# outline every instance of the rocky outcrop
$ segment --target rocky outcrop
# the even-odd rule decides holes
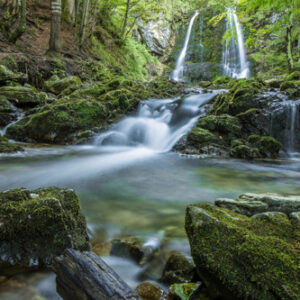
[[[191,246],[191,250],[198,274],[205,284],[212,298],[221,297],[225,299],[297,299],[300,293],[300,282],[299,269],[300,257],[298,247],[300,240],[300,223],[296,220],[299,213],[299,197],[286,197],[270,194],[243,194],[237,200],[227,199],[217,199],[215,205],[207,204],[190,205],[186,211],[186,229]]]
[[[144,20],[139,20],[138,25],[138,33],[140,34],[140,38],[147,46],[153,53],[159,56],[163,56],[168,49],[170,41],[171,35],[171,23],[163,17],[162,13],[157,20],[151,20],[147,22],[143,21]]]
[[[2,96],[0,96],[0,127],[4,127],[6,126],[13,121],[17,119],[17,114],[16,116],[15,110],[12,105],[7,99],[6,97]]]
[[[0,63],[0,84],[4,84],[8,82],[25,82],[27,81],[27,77],[25,74],[19,73],[15,73],[13,72],[8,68],[4,65],[1,65]]]
[[[44,83],[44,90],[47,92],[53,93],[53,94],[57,95],[64,91],[64,90],[69,89],[69,93],[73,87],[74,90],[79,88],[81,81],[79,77],[73,76],[66,77],[61,79],[57,76],[52,76],[49,80]]]
[[[23,188],[0,192],[0,234],[1,238],[0,249],[0,274],[5,275],[17,274],[31,269],[42,268],[47,266],[52,263],[54,257],[63,253],[64,249],[71,248],[85,250],[89,247],[89,238],[88,238],[85,219],[80,211],[79,199],[73,190],[53,188],[44,188],[31,191]]]
[[[0,136],[0,153],[13,153],[17,152],[24,151],[23,147],[18,144],[12,143],[6,138],[2,136]]]

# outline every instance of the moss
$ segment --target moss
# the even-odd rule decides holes
[[[231,146],[232,148],[246,144],[245,143],[245,141],[241,139],[235,139],[237,140],[233,140],[231,143]]]
[[[8,139],[2,136],[0,136],[0,153],[16,153],[14,152],[24,151],[24,150],[20,145],[13,143],[9,142]],[[0,115],[1,117],[1,113]]]
[[[264,136],[252,135],[248,137],[248,142],[252,145],[258,148],[260,152],[263,157],[276,158],[278,157],[279,152],[282,148],[282,144],[272,137],[266,136]]]
[[[285,81],[287,81],[300,80],[300,71],[296,71],[291,73],[285,77],[284,78]]]
[[[13,57],[8,55],[1,59],[0,63],[5,66],[13,72],[18,72],[18,65],[14,58]]]
[[[79,200],[75,193],[71,190],[55,188],[54,187],[30,191],[23,188],[15,189],[0,193],[0,223],[4,225],[0,227],[1,241],[0,256],[1,274],[10,274],[31,268],[42,267],[49,264],[55,256],[59,255],[67,248],[73,248],[83,250],[88,249],[88,238],[86,230],[86,223],[84,218],[80,212]]]
[[[199,147],[204,146],[218,141],[218,138],[212,133],[209,130],[201,128],[195,127],[187,136],[187,144],[196,148],[201,148]]]
[[[63,94],[70,94],[72,91],[72,89],[77,89],[79,85],[80,87],[81,82],[80,78],[75,76],[71,76],[61,79],[60,80],[58,76],[52,76],[49,80],[44,83],[44,90],[48,92],[50,92],[57,95],[67,89],[70,91]]]
[[[171,297],[171,299],[175,298],[176,299],[185,300],[189,300],[194,298],[197,299],[201,300],[206,298],[200,298],[197,292],[199,291],[201,284],[202,283],[184,283],[182,284],[172,284],[169,290],[169,294]]]
[[[90,129],[100,126],[104,126],[108,113],[106,107],[102,104],[95,101],[90,101],[83,99],[72,99],[64,98],[54,103],[45,106],[38,110],[34,113],[25,117],[15,124],[8,128],[7,132],[7,136],[23,141],[33,141],[51,143],[64,143],[73,142],[72,137],[73,134],[79,131]]]
[[[296,299],[300,293],[300,283],[299,270],[300,256],[298,245],[300,238],[300,234],[285,215],[278,215],[275,220],[255,218],[250,218],[226,209],[206,204],[188,206],[186,213],[186,229],[191,246],[192,255],[195,262],[199,276],[204,280],[209,290],[219,291],[219,295],[231,294],[243,299]]]
[[[244,144],[238,144],[240,145],[236,145],[232,146],[230,153],[230,156],[235,158],[244,159],[248,159],[246,160],[253,159],[257,159],[262,157],[258,148],[248,146]]]

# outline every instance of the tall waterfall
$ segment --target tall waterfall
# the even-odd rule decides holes
[[[204,105],[214,97],[220,91],[216,91],[206,94],[196,94],[188,96],[182,100],[177,98],[161,100],[157,99],[152,99],[141,102],[136,116],[126,117],[118,123],[109,131],[99,135],[96,139],[95,143],[100,146],[118,149],[126,148],[136,149],[143,148],[152,151],[161,153],[170,151],[180,138],[189,132],[194,126],[200,116],[204,114]]]
[[[287,121],[291,123],[289,125],[290,131],[288,137],[288,150],[289,154],[293,156],[299,149],[297,149],[296,142],[296,131],[298,128],[297,124],[298,120],[298,106],[300,104],[295,101],[289,101],[287,104],[288,108],[288,112],[289,118],[287,118]]]
[[[228,8],[227,13],[226,32],[229,30],[232,36],[229,42],[225,41],[223,47],[222,60],[223,70],[223,74],[235,78],[248,78],[250,74],[249,66],[249,62],[247,60],[242,29],[234,8]]]
[[[192,29],[194,24],[194,22],[200,11],[196,10],[193,16],[190,21],[189,25],[185,38],[184,45],[178,58],[176,64],[176,66],[172,73],[170,77],[171,79],[177,81],[181,81],[183,80],[184,66],[186,55],[188,47]]]

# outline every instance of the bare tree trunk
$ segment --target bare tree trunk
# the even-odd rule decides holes
[[[121,38],[123,39],[125,35],[127,25],[128,21],[128,18],[130,6],[130,0],[127,0],[126,8],[126,12],[125,13],[123,26]]]
[[[83,10],[81,24],[79,34],[79,43],[80,47],[82,46],[85,38],[85,33],[88,20],[89,14],[90,0],[84,0],[83,3]]]
[[[61,50],[61,43],[60,39],[61,27],[61,0],[52,0],[51,3],[51,10],[52,14],[51,27],[50,37],[49,44],[49,51],[58,52],[62,51]]]

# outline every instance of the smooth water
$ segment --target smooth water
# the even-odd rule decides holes
[[[183,81],[184,69],[184,65],[188,47],[192,29],[196,18],[199,14],[199,12],[200,11],[196,10],[190,21],[187,32],[185,38],[184,45],[177,59],[175,68],[172,73],[170,79],[177,81]]]
[[[235,160],[209,159],[200,159],[196,157],[183,156],[169,151],[177,141],[191,129],[199,117],[205,113],[205,104],[219,92],[202,94],[200,89],[197,94],[190,94],[182,98],[159,100],[149,100],[142,102],[136,115],[124,118],[107,132],[99,135],[92,145],[27,149],[23,154],[0,156],[0,190],[23,186],[31,189],[53,185],[73,189],[77,192],[80,198],[83,212],[86,217],[93,240],[108,241],[117,235],[133,235],[145,239],[147,246],[157,244],[162,239],[169,249],[176,249],[188,253],[188,245],[184,229],[184,220],[185,208],[189,203],[212,202],[218,197],[235,197],[244,192],[276,192],[288,195],[300,194],[300,161],[250,162]],[[0,300],[20,299],[18,295],[22,295],[24,300],[31,299],[36,294],[52,300],[60,299],[55,291],[55,277],[51,274],[35,273],[11,279],[12,283],[3,284],[0,289]],[[128,261],[116,258],[107,258],[109,264],[134,288],[139,282],[138,275],[141,271],[139,267]]]
[[[230,31],[232,37],[228,43],[228,41],[224,41],[222,57],[223,74],[229,76],[233,78],[248,78],[250,75],[249,63],[247,60],[242,29],[241,25],[239,21],[234,8],[228,8],[227,11],[226,32]]]

